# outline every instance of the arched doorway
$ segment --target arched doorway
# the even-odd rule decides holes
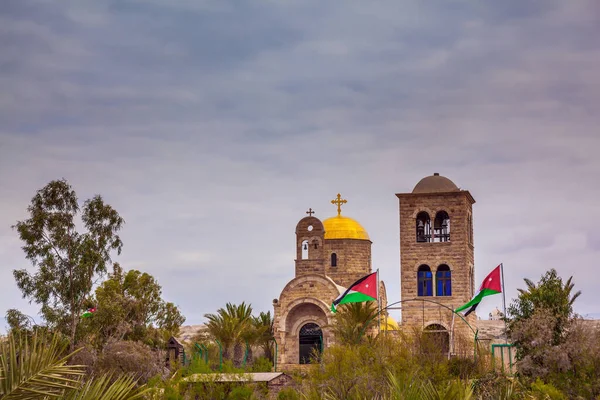
[[[447,355],[450,349],[450,342],[449,333],[443,325],[437,324],[432,324],[424,328],[424,335],[426,340],[425,351]]]
[[[323,336],[321,328],[315,323],[310,322],[302,326],[299,333],[299,364],[306,364],[310,363],[311,357],[314,353],[314,351],[321,352],[322,350]]]

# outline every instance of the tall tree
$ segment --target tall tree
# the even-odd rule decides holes
[[[18,285],[24,297],[41,305],[41,313],[48,325],[62,331],[70,337],[71,346],[74,346],[81,312],[96,280],[104,275],[111,260],[111,252],[115,251],[120,254],[123,243],[117,234],[124,222],[120,215],[98,195],[85,201],[81,209],[76,193],[65,179],[52,181],[36,193],[27,209],[30,217],[13,225],[23,243],[23,249],[27,257],[38,270],[32,274],[25,269],[12,271]],[[78,232],[76,219],[81,210],[82,224],[86,231]]]
[[[113,271],[109,276],[95,291],[95,299],[96,311],[86,324],[95,335],[97,346],[102,347],[109,339],[120,340],[124,339],[139,340],[152,345],[159,345],[171,336],[176,336],[185,319],[173,303],[165,302],[161,296],[161,287],[152,275],[135,270],[124,272],[116,262]]]

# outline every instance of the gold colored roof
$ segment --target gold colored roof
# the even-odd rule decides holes
[[[370,240],[368,233],[357,221],[351,218],[340,215],[329,218],[323,221],[325,232],[324,239],[351,239]]]
[[[398,324],[393,318],[389,316],[385,317],[386,316],[381,316],[381,324],[380,326],[381,330],[389,331],[398,330],[400,329]],[[387,326],[386,323],[386,318],[387,320]]]

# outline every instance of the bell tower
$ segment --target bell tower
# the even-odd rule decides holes
[[[401,193],[396,195],[399,200],[400,231],[401,285],[401,300],[409,300],[402,303],[402,324],[436,332],[449,332],[452,327],[452,312],[446,308],[434,303],[440,303],[451,309],[457,308],[470,300],[474,293],[474,251],[472,205],[476,202],[469,191],[460,189],[449,179],[436,173],[418,182],[411,193]],[[467,333],[468,329],[464,323],[458,321],[455,326],[461,331]],[[468,318],[469,323],[474,322],[476,318],[473,312]]]

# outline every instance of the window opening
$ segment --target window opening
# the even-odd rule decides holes
[[[426,265],[421,265],[418,270],[418,296],[433,296],[432,283],[432,273],[430,267]]]
[[[446,211],[439,211],[436,215],[434,223],[434,242],[446,242],[450,240],[450,219]]]
[[[304,240],[301,244],[302,251],[301,255],[301,259],[304,260],[308,259],[308,240]]]
[[[336,267],[337,265],[337,255],[336,253],[332,253],[331,256],[331,267]]]
[[[447,265],[443,264],[438,267],[436,273],[436,296],[452,296],[451,283],[451,273],[450,269]]]
[[[416,219],[416,238],[417,242],[431,242],[431,233],[430,218],[427,212],[419,212]]]

